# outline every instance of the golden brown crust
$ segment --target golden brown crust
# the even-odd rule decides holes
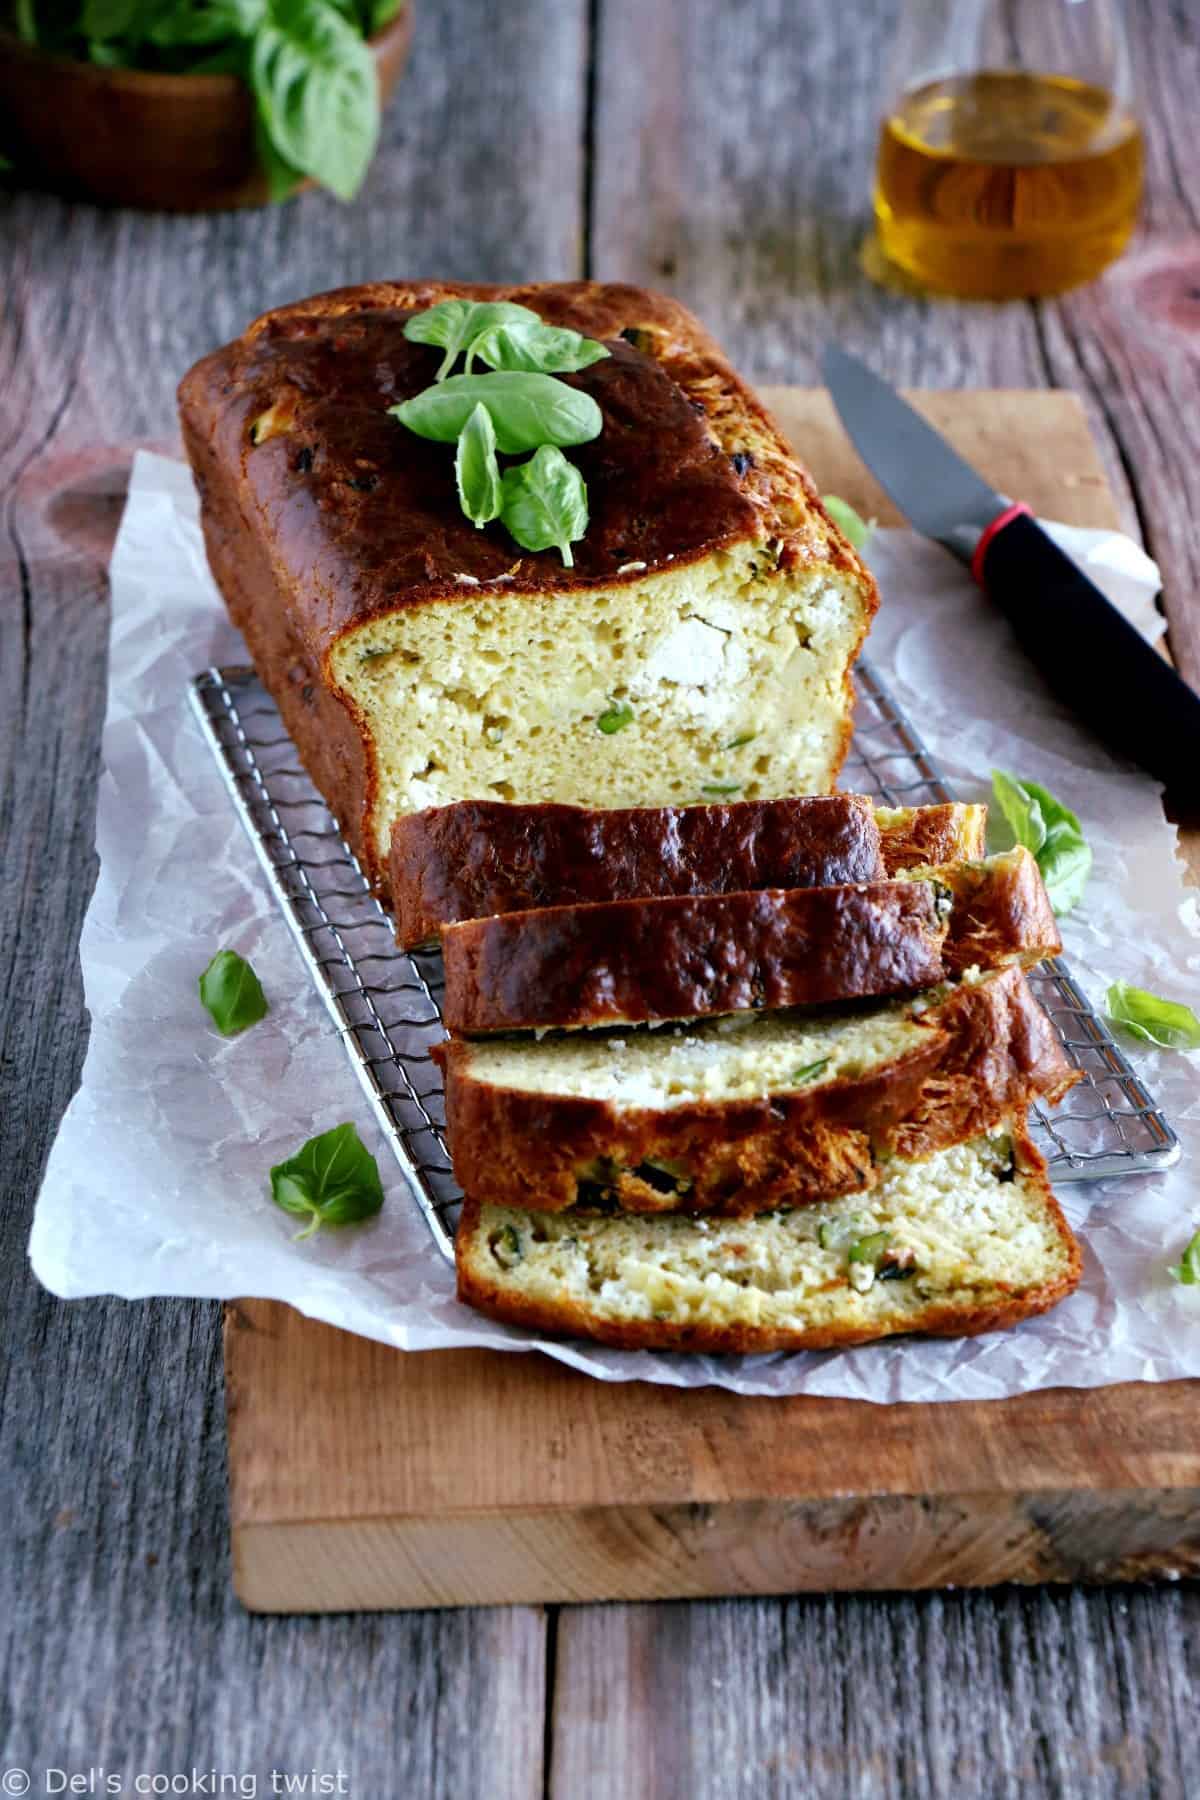
[[[824,511],[812,482],[755,396],[738,379],[709,335],[679,303],[635,287],[585,282],[499,286],[422,282],[378,283],[335,291],[265,314],[238,340],[195,364],[178,390],[184,439],[200,492],[203,527],[214,574],[306,764],[378,887],[386,882],[367,829],[376,783],[369,733],[333,688],[328,659],[343,633],[414,603],[462,601],[464,575],[481,584],[505,576],[504,595],[638,584],[657,569],[696,560],[740,540],[759,541],[781,569],[829,565],[855,580],[863,601],[862,639],[879,600],[872,578]],[[437,353],[403,338],[410,312],[459,296],[527,303],[546,319],[606,340],[614,354],[567,380],[593,393],[607,416],[607,430],[572,454],[588,483],[591,523],[568,571],[553,552],[520,556],[499,526],[477,532],[458,510],[452,475],[453,448],[420,441],[389,417],[387,407],[429,385]],[[287,427],[255,444],[250,425],[273,408]],[[845,723],[833,775],[848,748],[852,694],[847,667]]]
[[[1012,967],[983,983],[962,986],[918,1016],[925,1040],[867,1073],[843,1077],[813,1089],[657,1108],[619,1108],[610,1101],[502,1087],[472,1074],[475,1045],[450,1039],[432,1051],[445,1076],[446,1126],[456,1180],[481,1203],[553,1212],[597,1199],[633,1212],[670,1211],[734,1216],[811,1203],[875,1186],[885,1157],[916,1161],[989,1130],[1009,1114],[1022,1115],[1034,1098],[1055,1102],[1080,1078],[1019,968]],[[660,1178],[665,1165],[677,1176],[673,1189]]]
[[[409,947],[436,937],[440,925],[550,905],[592,903],[640,897],[824,886],[879,879],[884,873],[871,801],[856,795],[599,810],[571,805],[467,801],[406,815],[392,824],[389,884],[398,942]]]
[[[941,979],[943,926],[931,883],[900,881],[781,891],[649,898],[592,905],[552,907],[447,925],[441,931],[445,976],[443,1019],[452,1033],[475,1033],[682,1018],[788,1006],[832,1004],[855,998],[916,991]]]
[[[961,1301],[931,1301],[923,1312],[901,1326],[830,1326],[801,1330],[760,1326],[678,1323],[669,1319],[622,1321],[607,1319],[568,1298],[552,1304],[531,1300],[472,1262],[470,1250],[479,1226],[481,1203],[468,1197],[464,1202],[455,1246],[459,1299],[484,1314],[546,1336],[585,1338],[619,1348],[738,1354],[792,1350],[842,1349],[896,1335],[967,1337],[1010,1326],[1050,1309],[1075,1289],[1082,1273],[1079,1248],[1045,1177],[1045,1162],[1022,1129],[1014,1132],[1014,1154],[1021,1172],[1041,1185],[1044,1204],[1068,1258],[1063,1274],[1031,1289],[967,1306]]]
[[[970,861],[940,866],[932,874],[950,888],[955,899],[943,955],[947,973],[957,976],[972,967],[992,968],[1014,958],[1027,967],[1062,952],[1061,936],[1036,858],[1022,847],[986,862]]]
[[[944,803],[908,809],[900,820],[880,825],[881,851],[887,874],[893,875],[917,865],[936,865],[967,859],[981,859],[985,853],[986,809],[957,803]]]

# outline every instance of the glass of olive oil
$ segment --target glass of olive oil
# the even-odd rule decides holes
[[[1005,299],[1052,294],[1093,278],[1124,249],[1135,223],[1142,185],[1142,138],[1131,108],[1130,49],[1120,0],[907,0],[895,42],[886,111],[878,152],[874,201],[880,244],[887,258],[932,291],[967,297]]]

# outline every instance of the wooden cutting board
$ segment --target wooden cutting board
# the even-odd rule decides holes
[[[250,1609],[278,1612],[978,1585],[1200,1572],[1200,1382],[1047,1391],[993,1403],[888,1406],[823,1399],[745,1399],[722,1391],[594,1382],[536,1354],[453,1351],[406,1355],[318,1324],[277,1303],[247,1300],[228,1306],[225,1337],[234,1567],[237,1592]],[[921,408],[1002,491],[1020,495],[1044,515],[1091,526],[1115,523],[1115,511],[1078,401],[1067,393],[927,393]],[[767,395],[821,484],[886,523],[897,517],[851,451],[823,393],[781,389]]]

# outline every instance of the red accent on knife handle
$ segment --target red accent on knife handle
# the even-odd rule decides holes
[[[975,548],[970,565],[971,574],[978,585],[984,587],[984,563],[988,549],[996,535],[1016,518],[1022,516],[1033,516],[1029,507],[1024,502],[1016,502],[1007,507],[992,520],[983,532]]]

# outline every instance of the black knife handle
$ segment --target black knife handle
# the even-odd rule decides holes
[[[1020,513],[998,528],[982,548],[980,575],[988,595],[1008,617],[1025,652],[1037,664],[1051,688],[1109,744],[1171,786],[1173,797],[1193,802],[1200,798],[1200,698],[1028,514]]]

